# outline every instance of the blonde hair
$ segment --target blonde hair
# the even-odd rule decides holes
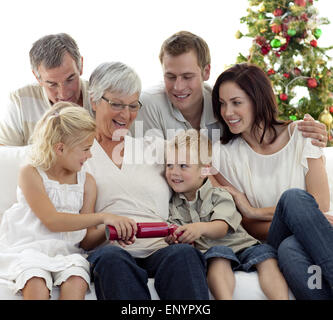
[[[94,120],[90,115],[88,111],[81,107],[73,103],[65,102],[58,102],[48,111],[44,115],[37,123],[31,138],[32,144],[30,151],[30,164],[35,167],[40,167],[44,170],[50,169],[54,164],[56,160],[56,156],[54,148],[56,144],[61,142],[72,148],[81,143],[95,133],[96,126]]]
[[[173,154],[175,160],[175,151],[178,151],[178,158],[180,154],[186,158],[186,152],[190,150],[190,164],[199,164],[199,166],[210,165],[212,160],[212,144],[208,137],[199,131],[195,129],[189,129],[185,131],[184,130],[179,133],[172,139],[167,142],[166,149],[166,153],[168,157]]]

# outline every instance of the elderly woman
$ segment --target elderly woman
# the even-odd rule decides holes
[[[153,154],[152,149],[157,145],[155,139],[133,138],[126,134],[141,107],[140,101],[141,83],[137,74],[129,67],[119,62],[103,63],[94,70],[89,80],[92,111],[96,119],[97,135],[91,150],[93,157],[87,161],[87,169],[95,177],[97,185],[97,198],[95,210],[124,215],[138,222],[159,222],[167,220],[170,191],[163,175],[164,166],[156,161],[151,161],[153,157],[141,157],[142,155]],[[87,257],[91,264],[91,272],[95,285],[97,299],[151,299],[147,284],[149,277],[155,277],[155,288],[161,299],[208,299],[205,264],[202,254],[198,250],[187,244],[175,245],[168,245],[163,238],[137,239],[133,243],[126,241],[114,244],[105,243],[104,229],[90,228],[87,232],[99,234],[95,242],[83,242],[82,246],[87,249],[97,248]],[[163,147],[163,140],[160,145]]]

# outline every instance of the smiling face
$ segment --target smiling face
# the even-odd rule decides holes
[[[115,93],[105,92],[104,96],[106,100],[112,101],[113,103],[124,104],[127,106],[124,109],[119,111],[115,110],[111,107],[110,103],[104,100],[105,99],[101,99],[96,103],[92,102],[92,107],[96,114],[96,122],[97,134],[102,136],[108,139],[114,140],[118,140],[123,138],[127,133],[137,115],[137,111],[135,112],[130,112],[128,105],[132,105],[138,103],[139,99],[139,92],[132,95],[126,95],[119,93]]]
[[[56,148],[60,148],[60,152],[61,158],[60,156],[61,165],[69,171],[73,172],[77,172],[81,170],[83,165],[88,159],[92,157],[91,151],[90,150],[94,140],[95,134],[91,134],[91,135],[87,137],[84,141],[80,143],[75,145],[74,147],[63,143]]]
[[[196,55],[193,50],[176,56],[173,56],[167,53],[164,53],[162,65],[164,75],[165,89],[168,97],[174,107],[185,113],[191,110],[197,111],[202,107],[203,97],[203,82],[209,79],[210,67],[208,64],[202,71],[198,64],[198,60]]]
[[[202,166],[198,164],[194,164],[190,160],[190,152],[186,152],[186,156],[180,152],[180,153],[176,151],[176,155],[168,154],[167,157],[166,171],[165,172],[166,179],[170,187],[177,193],[182,193],[189,201],[195,199],[196,191],[201,187],[206,176],[202,174]]]
[[[250,134],[253,124],[253,105],[251,100],[247,94],[234,82],[230,81],[222,83],[219,89],[220,113],[223,119],[228,126],[231,133],[236,134]]]
[[[82,105],[82,101],[80,101],[81,96],[80,77],[82,73],[82,68],[79,70],[73,58],[68,54],[68,53],[64,54],[62,63],[59,67],[48,69],[42,64],[38,68],[39,78],[35,73],[35,75],[40,85],[43,86],[46,91],[47,95],[49,99],[53,104],[57,102],[62,101],[72,102],[77,104]]]

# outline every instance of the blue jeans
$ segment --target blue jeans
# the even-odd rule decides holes
[[[91,265],[91,274],[95,284],[95,288],[97,299],[104,300],[147,300],[151,299],[147,283],[149,277],[154,277],[156,290],[161,300],[180,300],[184,299],[193,300],[209,300],[208,287],[206,280],[206,263],[200,251],[187,244],[177,244],[168,246],[158,250],[151,255],[145,258],[134,258],[125,250],[119,247],[108,245],[98,249],[89,255],[88,260]]]
[[[231,267],[233,271],[241,270],[247,272],[256,271],[255,265],[268,259],[272,258],[277,259],[276,250],[271,246],[267,244],[257,244],[235,253],[230,247],[220,245],[214,246],[209,249],[204,253],[204,257],[207,261],[212,258],[223,258],[231,261]]]
[[[310,194],[303,190],[297,189],[291,189],[283,193],[278,203],[270,228],[267,240],[267,243],[271,245],[278,250],[278,259],[281,270],[285,277],[288,284],[296,299],[333,299],[333,227],[319,209],[315,200]],[[318,275],[318,266],[322,276],[316,282],[313,276]]]

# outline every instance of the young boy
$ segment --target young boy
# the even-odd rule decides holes
[[[166,237],[168,244],[177,243],[190,243],[203,252],[208,265],[207,280],[211,292],[216,299],[232,299],[235,283],[234,270],[252,271],[255,266],[258,272],[260,285],[263,291],[269,299],[288,299],[288,288],[286,282],[277,265],[276,252],[274,248],[266,244],[262,244],[257,240],[248,234],[241,224],[242,218],[236,207],[231,195],[224,189],[213,187],[208,178],[212,154],[212,146],[208,138],[194,129],[190,129],[179,134],[173,139],[167,143],[166,152],[166,180],[174,192],[170,205],[169,222],[179,225],[173,236]]]

